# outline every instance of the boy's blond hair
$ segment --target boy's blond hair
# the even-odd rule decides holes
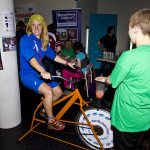
[[[142,9],[136,12],[131,16],[129,26],[131,26],[131,28],[135,26],[139,26],[141,29],[143,34],[146,35],[146,34],[150,36],[150,9]]]

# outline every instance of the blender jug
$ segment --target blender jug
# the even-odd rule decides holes
[[[99,99],[103,98],[105,92],[107,88],[107,84],[103,81],[96,81],[96,97]]]

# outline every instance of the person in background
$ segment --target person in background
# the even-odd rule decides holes
[[[86,55],[84,51],[83,52],[83,47],[82,43],[78,42],[75,42],[73,46],[74,49],[76,54],[76,55],[75,59],[76,63],[75,62],[76,66],[80,67],[83,73],[85,73],[85,70],[88,63],[88,60]],[[76,69],[76,70],[73,71],[68,69],[63,69],[62,74],[63,77],[69,80],[72,80],[72,76],[74,78],[81,78],[82,75],[80,71]],[[64,80],[64,87],[66,88],[70,88],[70,86],[67,81]],[[71,88],[74,89],[74,85],[72,84],[71,83]]]
[[[49,45],[56,54],[60,52],[61,50],[61,43],[59,38],[56,34],[56,26],[53,24],[49,24],[47,27],[48,31],[49,41]],[[58,63],[57,63],[50,59],[46,57],[44,57],[43,62],[43,64],[47,71],[51,73],[52,75],[56,75],[57,66],[59,66]]]
[[[53,49],[55,53],[59,53],[61,50],[61,43],[59,38],[56,34],[56,25],[52,24],[49,24],[47,27],[48,31],[49,41],[49,46]]]
[[[149,77],[150,73],[150,66],[149,68],[150,60],[150,9],[141,9],[133,14],[130,19],[129,24],[129,36],[132,42],[136,44],[136,48],[123,52],[119,58],[117,62],[115,67],[109,77],[98,77],[94,80],[101,80],[101,79],[105,80],[107,84],[111,84],[113,88],[116,88],[115,94],[112,106],[111,113],[111,123],[113,128],[114,140],[114,150],[141,150],[142,141],[145,135],[147,130],[149,130],[150,126],[150,81]]]
[[[17,22],[16,29],[16,35],[17,49],[17,56],[18,64],[18,68],[20,68],[19,65],[20,67],[19,56],[19,47],[20,39],[27,33],[25,31],[26,27],[24,22],[20,20],[20,21]]]
[[[115,54],[117,42],[116,36],[114,35],[115,31],[115,27],[113,26],[109,26],[107,29],[107,34],[101,38],[98,42],[98,45],[100,49],[103,53],[103,51],[111,52]],[[101,64],[100,74],[104,75],[102,74],[104,74],[104,70],[107,64],[109,63],[103,62]],[[110,65],[110,69],[112,69],[114,66],[115,65],[111,66],[111,64],[109,64]]]
[[[70,63],[63,59],[57,55],[55,53],[50,47],[48,44],[48,34],[46,24],[44,18],[40,15],[36,14],[32,16],[31,16],[28,23],[26,30],[26,35],[21,38],[20,43],[20,73],[21,81],[23,85],[32,90],[44,96],[43,104],[44,108],[40,113],[40,115],[47,118],[47,128],[50,130],[61,130],[65,128],[65,124],[62,123],[55,119],[54,115],[53,114],[53,102],[55,102],[62,95],[62,91],[58,83],[52,78],[50,73],[46,71],[42,63],[42,60],[44,56],[46,56],[51,59],[62,64],[65,64],[73,68],[74,63]],[[51,82],[47,81],[51,80]]]
[[[75,53],[73,48],[73,44],[71,40],[70,39],[66,39],[68,40],[64,41],[64,47],[65,47],[62,51],[62,56],[61,57],[66,60],[72,62],[70,61],[74,61]]]

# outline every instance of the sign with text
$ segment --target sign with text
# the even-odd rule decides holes
[[[14,13],[9,11],[2,11],[3,19],[3,30],[4,28],[3,32],[4,30],[4,35],[6,36],[13,35],[11,34],[15,35],[15,22]]]
[[[57,29],[57,34],[59,37],[62,43],[66,40],[68,39],[72,40],[73,43],[77,41],[81,41],[81,9],[71,9],[67,10],[54,10],[52,11],[53,23],[56,25]]]
[[[35,4],[33,3],[28,3],[24,4],[19,4],[15,6],[15,8],[16,22],[17,22],[21,20],[26,24],[28,23],[30,17],[36,13],[36,11]]]
[[[56,12],[57,26],[61,27],[62,26],[77,26],[77,11],[69,10],[71,11],[67,10],[69,11],[60,11]]]

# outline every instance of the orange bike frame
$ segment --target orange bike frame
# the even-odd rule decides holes
[[[102,150],[104,150],[104,148],[99,139],[96,133],[92,127],[96,125],[92,125],[88,119],[83,109],[83,106],[88,106],[88,103],[90,102],[85,102],[82,98],[78,89],[74,89],[76,90],[74,91],[73,92],[69,94],[57,101],[53,103],[53,107],[54,106],[68,99],[69,97],[70,99],[68,101],[56,116],[56,119],[62,122],[64,122],[74,124],[86,125],[90,127]],[[43,104],[43,102],[44,98],[42,96],[42,102],[39,104],[34,112],[31,125],[30,130],[23,135],[18,141],[20,141],[25,137],[31,132],[32,132],[48,137],[65,143],[82,149],[88,150],[88,149],[72,143],[70,143],[66,141],[53,137],[46,134],[42,133],[39,132],[34,130],[40,123],[45,123],[47,122],[40,119],[38,119],[35,117],[37,112],[39,109]],[[87,125],[86,123],[82,123],[76,122],[65,120],[61,120],[62,117],[73,104],[79,105],[80,107],[80,109],[85,118],[87,122]],[[37,122],[39,122],[34,125],[35,120]],[[80,100],[77,102],[75,101]]]

